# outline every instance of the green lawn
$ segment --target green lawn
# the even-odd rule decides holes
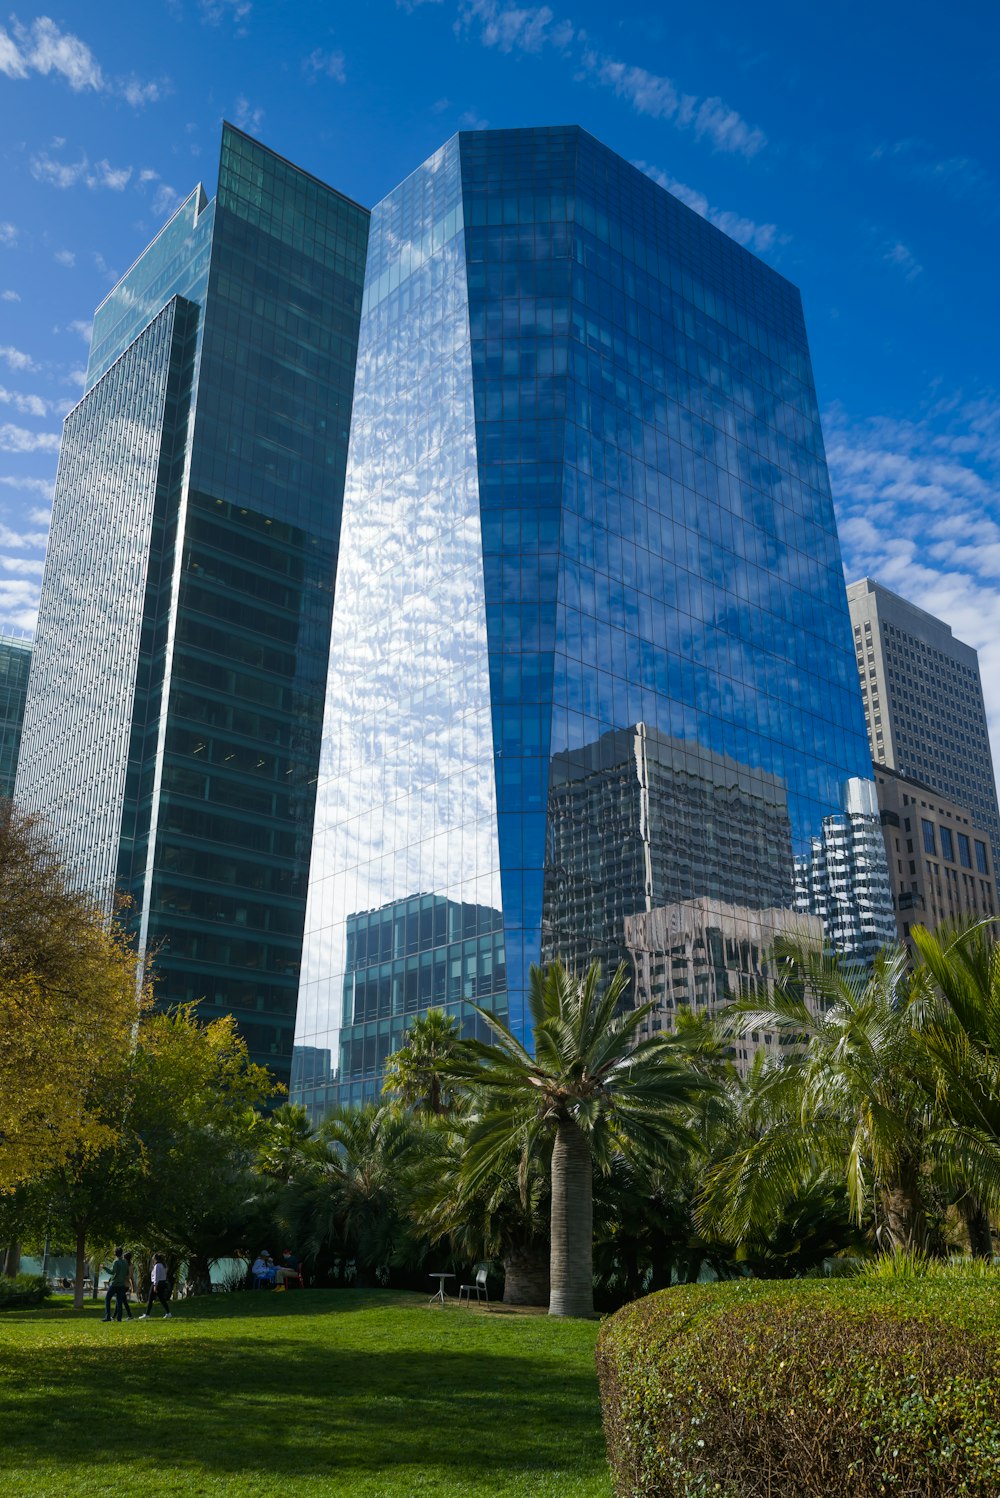
[[[103,1325],[98,1307],[78,1314],[65,1306],[0,1314],[0,1492],[23,1498],[76,1498],[109,1495],[199,1498],[413,1498],[431,1494],[446,1498],[610,1498],[593,1359],[596,1323],[552,1322],[543,1317],[431,1308],[418,1296],[373,1292],[295,1292],[221,1296],[181,1302],[173,1319]]]

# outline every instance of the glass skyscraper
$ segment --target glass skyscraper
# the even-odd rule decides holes
[[[74,877],[109,901],[116,886],[131,896],[138,937],[155,954],[159,996],[167,1003],[203,999],[202,1016],[233,1012],[255,1057],[288,1079],[368,226],[368,212],[228,125],[224,127],[217,198],[196,189],[96,312],[85,395],[65,421],[15,798],[24,811],[40,812],[61,844]]]
[[[727,940],[819,928],[807,867],[841,825],[878,861],[878,824],[840,557],[800,298],[787,281],[580,129],[464,133],[449,142],[372,210],[303,955],[292,1096],[316,1109],[373,1095],[384,1061],[417,1011],[440,1004],[472,1027],[470,1000],[496,1011],[525,1039],[528,966],[560,954],[575,965],[627,955],[626,920],[654,910],[725,909]],[[839,906],[826,934],[857,956],[893,925],[884,865],[872,872],[855,932]]]
[[[0,635],[0,798],[9,798],[13,796],[22,730],[28,678],[32,652],[30,641],[10,635]]]

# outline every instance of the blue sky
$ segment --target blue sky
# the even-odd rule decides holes
[[[848,575],[870,574],[941,616],[980,651],[996,759],[1000,761],[1000,275],[1000,11],[989,3],[811,6],[802,4],[602,5],[576,0],[535,7],[488,0],[371,0],[371,4],[276,4],[271,0],[143,0],[140,6],[92,0],[41,13],[21,9],[0,28],[0,629],[33,627],[61,417],[79,395],[93,308],[197,180],[214,192],[221,118],[227,117],[362,203],[372,204],[456,129],[576,121],[645,169],[796,282],[803,295]]]

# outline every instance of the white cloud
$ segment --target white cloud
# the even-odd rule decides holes
[[[44,561],[35,559],[0,556],[0,569],[11,574],[30,577],[41,577],[44,566]]]
[[[0,577],[0,623],[27,631],[33,631],[37,622],[39,591],[39,584],[23,580],[7,580]]]
[[[255,134],[260,131],[265,113],[262,107],[252,107],[246,97],[241,95],[236,99],[234,123],[242,130]]]
[[[225,20],[229,19],[236,23],[236,34],[242,36],[247,35],[247,28],[242,24],[249,16],[252,10],[251,0],[200,0],[200,8],[203,20],[208,24],[218,26]]]
[[[909,421],[887,418],[853,421],[838,407],[824,418],[829,463],[848,580],[869,575],[950,624],[955,635],[978,650],[995,764],[1000,766],[1000,398],[985,396],[971,401],[958,398],[931,406],[920,419]]]
[[[53,20],[43,15],[27,27],[14,20],[12,24],[12,34],[0,27],[0,71],[11,79],[24,80],[34,73],[44,76],[52,74],[62,77],[74,92],[92,91],[109,93],[122,97],[135,107],[162,98],[166,84],[143,83],[134,75],[121,79],[110,78],[104,72],[88,45],[72,33],[61,31]]]
[[[303,72],[310,76],[310,81],[314,82],[320,76],[326,76],[337,82],[344,83],[346,79],[345,57],[343,52],[339,50],[324,51],[317,47],[302,63]]]
[[[922,272],[923,268],[909,248],[902,243],[897,241],[886,246],[883,256],[883,260],[900,268],[908,281],[914,281]]]
[[[75,266],[76,260],[75,252],[67,249],[62,249],[54,252],[53,259],[59,264],[67,268],[71,268]]]
[[[459,129],[476,131],[489,129],[489,121],[481,116],[474,110],[470,109],[464,112],[458,120]]]
[[[21,453],[44,451],[58,451],[60,443],[59,435],[54,433],[37,433],[10,423],[0,424],[0,450]]]
[[[77,334],[85,342],[89,345],[92,337],[93,327],[93,320],[76,319],[67,324],[67,330]]]
[[[521,7],[511,4],[500,5],[499,0],[463,0],[456,25],[459,30],[479,26],[479,39],[485,47],[496,47],[507,54],[515,50],[538,53],[549,43],[562,51],[568,48],[577,32],[570,21],[557,22],[550,6]]]
[[[14,290],[10,289],[5,289],[0,295],[0,300],[8,302],[20,302],[21,298],[20,294]]]
[[[785,237],[778,235],[777,227],[772,223],[760,223],[727,210],[722,210],[712,206],[704,194],[673,178],[661,169],[639,160],[634,165],[701,216],[714,224],[737,242],[759,253],[768,251],[780,240],[785,243]]]
[[[0,246],[10,248],[15,245],[19,236],[19,231],[15,225],[6,221],[0,222]]]
[[[82,366],[77,366],[70,370],[66,379],[63,383],[67,383],[80,386],[85,386],[87,373],[86,367]]]
[[[37,478],[18,475],[16,476],[0,476],[0,484],[11,488],[39,494],[51,501],[53,489],[52,481]],[[31,510],[31,518],[39,522],[39,515],[44,515],[45,524],[48,519],[48,512],[42,512]]]
[[[106,158],[92,164],[85,154],[78,162],[67,163],[58,161],[46,153],[39,153],[31,159],[31,171],[37,180],[48,182],[59,189],[67,189],[81,183],[91,189],[106,188],[116,191],[123,191],[133,174],[132,166],[113,168]]]
[[[0,357],[13,371],[36,371],[38,367],[31,356],[10,345],[0,345]]]
[[[21,414],[39,417],[45,417],[53,407],[53,403],[38,395],[12,391],[0,386],[0,404],[12,405]]]
[[[638,114],[669,121],[679,128],[690,129],[698,140],[706,139],[717,150],[741,155],[750,160],[767,144],[765,132],[747,122],[718,96],[703,97],[682,92],[671,78],[608,55],[587,39],[585,32],[569,19],[557,19],[550,6],[520,6],[495,0],[460,0],[456,33],[473,32],[482,45],[504,52],[539,53],[549,47],[575,62],[577,79],[608,89],[628,102]]]

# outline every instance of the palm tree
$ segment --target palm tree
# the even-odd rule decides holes
[[[406,1033],[402,1047],[387,1058],[382,1093],[408,1107],[439,1116],[454,1110],[457,1100],[454,1086],[449,1083],[446,1068],[454,1058],[461,1055],[463,1044],[456,1020],[438,1008],[431,1008],[422,1016],[415,1018]]]
[[[496,1037],[496,1043],[466,1042],[473,1063],[453,1062],[452,1075],[463,1075],[487,1101],[471,1122],[464,1169],[472,1182],[494,1171],[513,1145],[531,1158],[543,1140],[551,1141],[550,1315],[587,1316],[593,1315],[593,1170],[608,1170],[615,1150],[629,1159],[654,1164],[666,1161],[678,1145],[695,1143],[688,1119],[697,1101],[713,1088],[712,1082],[683,1058],[683,1041],[665,1035],[637,1042],[638,1032],[652,1005],[621,1015],[617,1012],[628,981],[623,963],[601,994],[599,965],[595,962],[582,979],[570,974],[559,960],[543,969],[531,967],[529,997],[534,1039],[534,1056],[495,1015],[478,1010]]]
[[[920,1013],[921,1035],[941,1118],[928,1140],[928,1149],[941,1173],[956,1192],[956,1203],[964,1221],[974,1257],[989,1258],[993,1250],[988,1203],[1000,1201],[1000,949],[987,922],[934,934],[919,926],[912,933],[915,947],[933,983],[933,1001],[926,1001]]]
[[[408,1115],[369,1103],[359,1108],[335,1108],[316,1131],[323,1147],[322,1158],[290,1181],[286,1195],[288,1220],[304,1255],[315,1262],[324,1259],[339,1261],[342,1273],[347,1263],[354,1260],[361,1282],[371,1278],[384,1279],[390,1266],[408,1262],[417,1253],[414,1236],[407,1219],[404,1199],[407,1168],[420,1144],[419,1131]]]
[[[258,1150],[258,1168],[263,1175],[286,1182],[303,1169],[322,1158],[323,1148],[312,1127],[306,1107],[287,1103],[276,1108],[263,1122],[261,1128],[261,1140]]]
[[[867,1210],[874,1210],[882,1245],[925,1252],[936,1246],[928,1221],[928,1139],[935,1122],[935,1098],[927,1084],[916,1020],[927,1001],[926,975],[911,972],[905,951],[896,947],[879,954],[870,973],[847,967],[818,950],[785,945],[778,954],[779,972],[770,1004],[764,1007],[750,999],[735,1006],[721,1022],[722,1033],[731,1038],[750,1036],[754,1031],[772,1030],[781,1041],[781,1058],[762,1067],[748,1102],[745,1137],[707,1172],[699,1219],[741,1244],[754,1239],[809,1182],[827,1174],[845,1183],[853,1219],[860,1224]],[[958,1146],[952,1149],[952,1163],[960,1163]]]

